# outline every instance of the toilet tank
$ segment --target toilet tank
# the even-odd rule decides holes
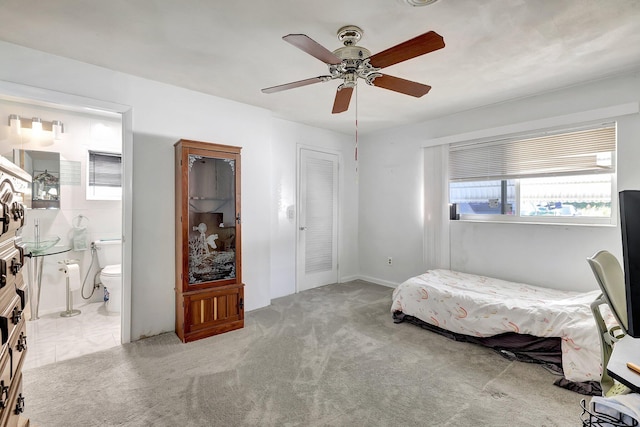
[[[96,250],[98,261],[100,267],[104,267],[108,265],[121,264],[121,240],[117,239],[111,240],[98,240],[94,242]]]

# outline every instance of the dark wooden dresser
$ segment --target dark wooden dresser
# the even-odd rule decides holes
[[[23,227],[25,218],[24,197],[30,197],[31,176],[4,158],[0,156],[0,331],[2,345],[0,351],[0,426],[29,426],[29,420],[22,415],[25,408],[25,398],[22,392],[22,375],[21,370],[25,359],[27,348],[26,325],[24,311],[27,306],[27,286],[23,276],[23,269],[25,254],[21,238],[15,233]]]

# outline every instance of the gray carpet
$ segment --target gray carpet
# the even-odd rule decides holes
[[[490,350],[476,345],[456,342],[409,324],[394,324],[389,313],[392,289],[360,281],[331,285],[274,300],[271,306],[247,313],[245,329],[183,345],[172,332],[83,357],[25,371],[23,388],[26,399],[26,415],[37,426],[394,426],[580,426],[580,395],[552,385],[556,377],[538,365],[509,361]]]

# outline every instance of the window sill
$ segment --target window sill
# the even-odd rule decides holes
[[[585,221],[579,222],[574,218],[567,218],[563,220],[560,220],[556,218],[547,220],[537,218],[527,219],[518,217],[502,218],[493,218],[486,216],[479,216],[477,215],[472,217],[463,215],[459,220],[451,220],[451,222],[484,223],[515,224],[522,225],[567,226],[592,227],[615,227],[618,225],[613,220],[608,218],[598,219],[593,218]]]

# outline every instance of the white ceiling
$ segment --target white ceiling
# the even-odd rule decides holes
[[[428,7],[411,7],[402,0],[247,0],[134,0],[4,0],[0,2],[0,38],[5,41],[116,70],[269,109],[277,117],[353,134],[357,101],[354,96],[349,111],[335,116],[330,113],[339,79],[274,94],[261,94],[263,88],[327,74],[327,65],[282,40],[284,34],[304,33],[331,51],[341,46],[335,35],[340,27],[350,24],[360,26],[366,33],[359,44],[375,53],[431,30],[443,36],[447,47],[384,69],[384,73],[433,86],[431,92],[419,99],[367,85],[360,81],[357,97],[358,131],[363,133],[416,122],[640,68],[640,0],[441,0]]]

